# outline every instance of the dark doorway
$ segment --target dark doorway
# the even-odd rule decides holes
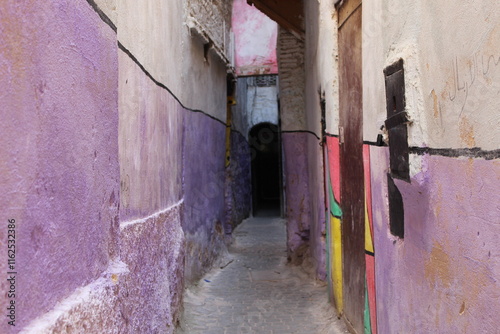
[[[280,216],[280,200],[282,189],[280,181],[280,150],[278,126],[270,123],[259,123],[253,127],[250,131],[249,137],[250,149],[252,157],[251,163],[253,212],[254,216]]]

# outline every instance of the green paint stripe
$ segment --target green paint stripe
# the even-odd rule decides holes
[[[328,187],[329,188],[329,192],[330,210],[331,214],[336,217],[341,218],[342,216],[342,211],[339,205],[335,199],[331,183],[330,181]]]
[[[369,305],[368,292],[366,278],[366,274],[365,277],[365,303],[364,322],[365,334],[372,334],[370,318],[370,312]]]

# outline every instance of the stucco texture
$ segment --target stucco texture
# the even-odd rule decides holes
[[[117,256],[117,243],[119,191],[118,146],[118,91],[116,34],[95,13],[86,1],[69,1],[59,0],[49,2],[31,1],[23,2],[3,1],[0,5],[0,69],[2,136],[0,148],[0,174],[2,219],[16,219],[17,256],[16,263],[18,273],[16,302],[17,310],[16,327],[7,326],[7,320],[1,323],[3,333],[17,332],[35,318],[50,309],[61,299],[71,294],[73,290],[99,277],[108,266],[110,259]],[[2,306],[6,303],[6,280],[2,279],[0,286]],[[1,229],[0,235],[3,245],[6,240],[6,229]],[[0,270],[5,273],[6,261],[2,261]]]
[[[339,116],[338,112],[339,104],[338,61],[338,51],[337,40],[338,30],[337,11],[334,5],[334,1],[305,1],[305,13],[308,24],[306,31],[305,52],[306,98],[307,106],[307,110],[315,110],[318,112],[307,112],[308,119],[307,123],[308,129],[319,134],[321,122],[319,118],[321,114],[319,110],[320,104],[319,100],[320,96],[325,102],[325,114],[328,121],[325,125],[327,133],[334,134],[338,134]]]
[[[181,220],[182,204],[178,204],[170,209],[147,219],[143,222],[123,227],[120,248],[122,252],[122,259],[127,265],[131,273],[122,278],[118,295],[119,304],[117,310],[121,317],[121,325],[126,333],[172,333],[178,319],[181,305],[184,282],[183,274],[185,249],[184,236],[181,226]]]
[[[439,2],[422,1],[373,1],[363,4],[363,104],[372,107],[364,116],[364,140],[375,141],[378,132],[386,117],[384,77],[381,70],[401,58],[405,61],[405,83],[407,112],[414,122],[409,128],[409,145],[442,148],[480,147],[485,150],[497,149],[500,143],[500,121],[497,116],[498,104],[500,60],[498,53],[500,3],[495,1],[475,0],[467,3]]]
[[[287,191],[286,197],[287,241],[288,259],[294,263],[301,263],[306,255],[310,244],[310,231],[311,227],[310,212],[310,200],[308,196],[309,189],[307,176],[308,170],[306,150],[306,145],[308,133],[283,133],[282,138],[284,157],[284,173],[285,187]]]
[[[95,2],[95,3],[99,9],[103,11],[108,18],[112,21],[115,26],[117,25],[118,15],[117,7],[118,3],[118,0],[87,0],[90,2]]]
[[[244,219],[250,215],[251,205],[251,156],[250,145],[242,134],[233,130],[231,133],[231,156],[229,168],[229,180],[225,183],[228,188],[228,196],[226,199],[226,211],[231,211],[226,214],[226,226],[232,230]]]
[[[226,95],[226,65],[214,51],[209,49],[206,56],[204,52],[204,41],[191,33],[185,24],[189,10],[188,1],[149,1],[144,3],[133,0],[122,0],[118,5],[118,40],[125,48],[131,52],[134,56],[155,79],[164,85],[180,100],[182,105],[187,108],[201,110],[221,120],[225,119]],[[229,26],[230,20],[226,16],[224,21],[218,22],[214,29],[219,28],[223,25]],[[212,17],[203,17],[202,19],[208,20]]]
[[[182,160],[178,158],[182,153],[182,116],[184,110],[172,95],[166,90],[156,85],[124,52],[119,51],[120,68],[119,81],[120,94],[119,98],[120,114],[120,136],[119,140],[121,192],[121,203],[120,216],[122,221],[148,216],[154,213],[172,205],[182,198]]]
[[[180,225],[180,213],[182,209],[182,201],[169,209],[141,220],[121,225],[120,249],[123,261],[113,261],[98,279],[83,287],[78,288],[69,296],[57,304],[54,308],[31,323],[21,331],[26,334],[60,333],[172,333],[178,318],[182,300],[184,257],[184,243],[183,232]]]
[[[132,53],[153,77],[167,86],[176,96],[180,97],[182,90],[182,68],[181,64],[182,58],[182,43],[184,35],[183,23],[184,15],[183,1],[153,1],[141,2],[133,0],[120,0],[118,6],[117,24],[119,28],[117,32],[119,41]],[[171,61],[165,61],[166,49],[168,57]]]
[[[247,94],[247,128],[250,130],[256,125],[267,122],[276,125],[278,124],[278,92],[276,86],[260,87],[255,84],[246,86],[248,87]]]
[[[183,183],[185,207],[183,214],[182,226],[186,236],[186,279],[189,283],[200,277],[213,263],[217,256],[225,247],[224,242],[225,176],[225,125],[202,114],[185,111],[184,116],[184,137],[182,158],[184,166],[183,171]]]
[[[388,218],[386,173],[383,167],[388,163],[387,149],[371,147],[374,227],[374,245],[378,255],[376,269],[378,324],[380,333],[415,332],[463,333],[495,333],[498,313],[499,284],[496,278],[500,275],[498,261],[498,219],[500,212],[492,203],[498,203],[500,199],[496,187],[500,173],[500,164],[496,161],[488,161],[480,159],[456,159],[444,157],[423,156],[424,170],[416,176],[411,185],[404,182],[396,182],[403,196],[405,216],[405,236],[404,241],[392,237],[389,231]]]
[[[387,148],[371,147],[371,168],[374,233],[374,246],[376,251],[377,313],[379,333],[416,332],[462,333],[496,333],[495,316],[498,312],[498,245],[500,211],[493,203],[499,202],[499,160],[485,160],[480,158],[448,157],[410,154],[410,170],[411,184],[396,180],[404,202],[405,226],[404,241],[392,236],[389,230],[387,194],[387,169],[389,165]],[[364,112],[364,140],[374,141],[383,122],[387,118],[383,69],[400,58],[404,59],[406,110],[413,122],[408,126],[408,141],[410,146],[450,149],[479,148],[485,150],[497,150],[500,143],[498,111],[498,47],[493,41],[498,41],[498,2],[477,0],[467,3],[392,1],[375,1],[363,3],[363,104],[371,107]]]

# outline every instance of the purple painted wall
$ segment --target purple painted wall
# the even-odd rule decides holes
[[[227,239],[225,234],[230,235],[233,228],[249,215],[251,207],[250,154],[248,142],[239,132],[231,131],[230,162],[229,168],[225,168],[226,154],[226,125],[202,113],[185,110],[183,118],[184,126],[182,158],[183,162],[183,178],[184,206],[182,224],[186,240],[185,281],[191,283],[200,278],[203,273],[210,269],[221,253],[225,251]]]
[[[289,260],[298,264],[302,262],[309,247],[311,234],[310,217],[311,217],[308,178],[307,149],[307,138],[311,134],[298,132],[296,133],[282,133],[282,139],[284,162],[284,171],[286,198],[287,240],[287,248]]]
[[[125,52],[119,51],[119,105],[120,125],[119,140],[121,191],[120,221],[121,225],[120,246],[120,258],[127,266],[130,273],[119,280],[120,286],[116,308],[122,317],[119,332],[149,333],[164,332],[166,328],[173,329],[178,316],[183,286],[184,252],[184,237],[181,225],[182,199],[182,161],[181,157],[183,133],[182,124],[184,109],[170,92],[156,84]]]
[[[17,332],[30,321],[49,310],[60,300],[72,293],[74,289],[95,279],[107,268],[109,260],[117,255],[118,212],[119,198],[118,139],[118,73],[116,33],[100,19],[86,1],[56,1],[23,2],[1,1],[0,7],[0,87],[2,87],[0,117],[2,126],[0,152],[0,204],[4,226],[8,219],[16,219],[17,259],[16,327],[7,326],[4,316],[0,326],[0,331],[4,333]],[[6,281],[2,275],[0,286],[0,304],[6,308]],[[6,227],[0,229],[1,246],[5,247]],[[7,271],[6,261],[1,261],[0,270],[3,276]]]
[[[241,221],[249,216],[251,211],[251,200],[252,196],[251,189],[251,158],[250,145],[242,134],[236,131],[231,131],[231,162],[229,166],[227,185],[226,210],[226,218],[225,223],[226,227],[232,231]]]
[[[237,134],[232,135],[232,179],[226,179],[225,158],[225,124],[205,114],[185,109],[160,80],[161,74],[155,66],[144,66],[142,53],[135,54],[126,47],[136,43],[149,54],[161,53],[162,61],[174,63],[173,58],[164,58],[162,48],[133,37],[117,43],[116,28],[92,1],[55,0],[25,4],[4,1],[0,5],[0,78],[2,108],[0,112],[2,126],[0,172],[2,220],[15,219],[17,247],[16,268],[16,327],[8,326],[6,320],[0,323],[0,333],[17,332],[23,329],[30,333],[74,331],[130,333],[173,332],[181,307],[185,267],[188,279],[201,275],[225,248],[223,223],[237,224],[250,210],[249,155],[247,142]],[[218,63],[207,72],[216,95],[199,98],[206,101],[209,109],[225,100],[226,64]],[[0,305],[7,307],[7,280],[2,278],[0,282]],[[0,229],[0,245],[6,245],[6,229]],[[228,200],[233,209],[231,218],[224,215]],[[124,15],[120,22],[125,25],[137,18]],[[6,261],[0,261],[0,272],[7,273]],[[231,191],[231,199],[226,199],[224,190],[227,185]],[[183,29],[179,26],[167,26],[173,31]]]
[[[199,278],[212,264],[224,246],[224,242],[225,198],[224,194],[225,180],[225,125],[201,113],[197,113],[186,110],[184,114],[184,136],[182,157],[184,167],[183,172],[184,206],[182,225],[186,238],[186,281],[191,282]]]
[[[326,280],[326,241],[325,208],[324,196],[323,175],[322,146],[319,145],[320,141],[313,134],[308,134],[307,141],[308,180],[309,188],[311,232],[311,237],[310,250],[312,259],[315,269],[317,278],[321,280]]]
[[[180,314],[184,282],[183,277],[185,248],[183,232],[181,226],[181,213],[184,206],[180,204],[146,219],[140,223],[130,225],[122,229],[120,247],[122,251],[122,261],[127,264],[131,273],[120,279],[120,287],[117,292],[118,300],[115,312],[119,313],[120,317],[116,327],[106,328],[105,331],[115,331],[119,333],[172,333]]]
[[[415,332],[458,333],[496,333],[498,329],[499,297],[500,257],[498,243],[500,211],[496,203],[500,203],[500,195],[498,191],[498,178],[500,174],[500,164],[498,160],[488,161],[481,159],[422,156],[422,171],[413,178],[411,184],[396,182],[403,196],[405,215],[405,237],[403,242],[391,236],[388,225],[386,170],[388,163],[388,149],[372,147],[372,191],[375,237],[374,243],[378,255],[376,265],[378,332],[383,333]]]

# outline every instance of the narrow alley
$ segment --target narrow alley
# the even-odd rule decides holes
[[[202,280],[185,292],[184,315],[181,319],[180,330],[176,333],[211,334],[224,334],[257,333],[261,334],[300,333],[342,334],[348,332],[341,320],[328,311],[330,307],[326,298],[327,290],[326,284],[310,278],[312,273],[305,270],[308,266],[300,267],[288,264],[286,254],[286,225],[283,219],[275,217],[259,217],[246,219],[234,232],[234,242],[218,267],[206,274]]]
[[[9,334],[487,334],[500,334],[500,1],[496,0],[35,0],[0,0],[0,334]]]

